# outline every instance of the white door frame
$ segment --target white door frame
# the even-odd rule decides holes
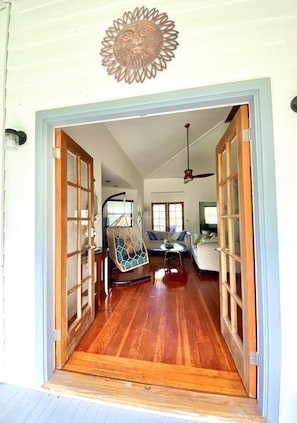
[[[251,126],[251,142],[255,254],[255,268],[257,303],[257,321],[259,357],[258,380],[258,402],[262,415],[272,422],[276,422],[279,411],[280,379],[280,311],[276,199],[271,94],[270,79],[266,78],[157,94],[70,107],[37,112],[36,117],[36,250],[36,308],[36,337],[37,341],[36,362],[37,385],[41,385],[50,378],[55,368],[53,352],[54,312],[54,270],[53,266],[54,260],[54,171],[52,155],[52,149],[54,141],[54,128],[121,118],[182,111],[192,109],[249,103]],[[264,212],[269,209],[269,214]]]

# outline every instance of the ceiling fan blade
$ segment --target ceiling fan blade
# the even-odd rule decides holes
[[[192,175],[192,178],[203,178],[207,177],[212,176],[215,174],[213,173],[206,173],[204,174]]]

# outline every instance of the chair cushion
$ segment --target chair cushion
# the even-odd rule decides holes
[[[119,237],[115,237],[116,251],[117,259],[120,263],[123,258],[124,255],[127,255],[125,250],[124,248],[125,244],[124,239],[123,239]]]
[[[116,247],[124,247],[125,244],[124,239],[120,238],[121,237],[116,237],[115,239]]]
[[[147,263],[147,258],[146,253],[142,251],[139,251],[135,253],[137,254],[129,254],[128,256],[124,257],[121,263],[122,268],[126,270],[132,267],[138,266],[138,265]]]

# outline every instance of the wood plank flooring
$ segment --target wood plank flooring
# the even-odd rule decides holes
[[[151,274],[151,281],[130,285],[114,286],[111,295],[102,301],[93,324],[64,367],[64,370],[155,386],[161,386],[195,391],[246,397],[246,393],[243,387],[230,354],[219,330],[219,306],[218,277],[216,273],[197,272],[190,257],[183,257],[183,267],[177,270],[165,271],[162,256],[151,256],[150,263],[135,271],[137,278],[143,274]],[[120,274],[121,278],[125,277],[130,278],[131,274]]]

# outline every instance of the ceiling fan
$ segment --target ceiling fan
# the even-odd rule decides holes
[[[193,175],[193,171],[194,170],[190,169],[189,162],[189,129],[190,123],[185,124],[185,126],[187,130],[187,169],[185,169],[184,179],[184,183],[187,183],[191,181],[195,178],[201,178],[208,177],[214,175],[214,173],[207,173],[195,175]]]

